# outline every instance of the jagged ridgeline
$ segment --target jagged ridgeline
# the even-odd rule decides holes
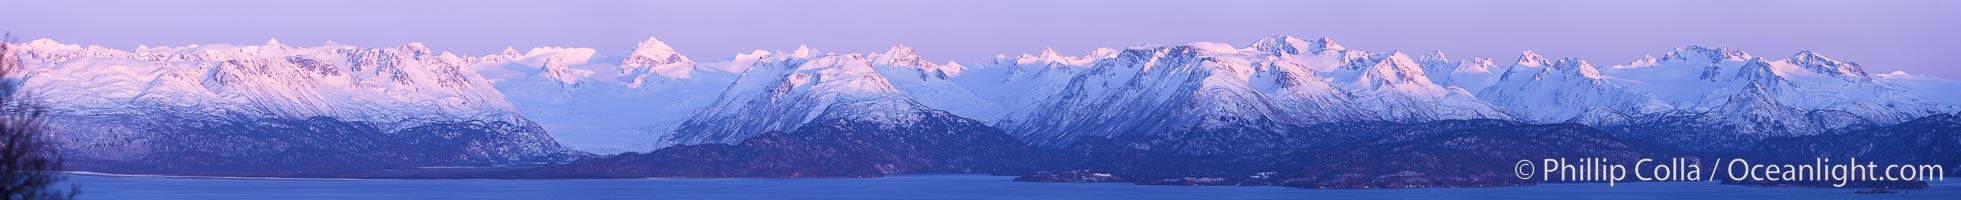
[[[428,167],[468,167],[571,160],[587,154],[562,147],[537,124],[526,119],[470,65],[479,59],[434,52],[419,44],[385,48],[362,48],[332,44],[316,47],[290,47],[271,40],[265,45],[233,46],[140,47],[133,51],[60,44],[50,40],[35,40],[10,53],[20,55],[28,63],[27,85],[50,104],[50,124],[73,170],[126,173],[263,176],[322,176],[337,172]]]
[[[1241,46],[1209,42],[1096,49],[1076,57],[1051,51],[998,57],[987,63],[928,62],[906,45],[879,52],[824,52],[807,46],[788,51],[756,51],[712,60],[692,59],[653,37],[625,51],[605,53],[589,48],[543,47],[474,57],[434,52],[418,44],[386,48],[364,48],[333,44],[296,48],[282,44],[140,47],[132,51],[35,40],[12,52],[28,59],[31,87],[48,91],[65,147],[83,156],[85,166],[158,166],[146,170],[226,169],[280,171],[307,165],[320,170],[470,166],[565,160],[586,155],[575,150],[621,154],[545,167],[526,177],[750,177],[875,176],[898,173],[983,172],[1065,178],[1102,174],[1093,180],[1169,184],[1260,184],[1302,187],[1432,187],[1533,184],[1505,178],[1511,163],[1454,162],[1466,159],[1512,160],[1553,156],[1751,155],[1829,138],[1881,134],[1900,137],[1942,137],[1954,130],[1885,128],[1961,110],[1961,82],[1904,73],[1866,73],[1861,66],[1807,51],[1788,57],[1759,57],[1734,49],[1691,46],[1621,64],[1597,66],[1576,58],[1552,59],[1527,50],[1509,64],[1490,58],[1453,59],[1440,52],[1412,53],[1350,49],[1331,40],[1272,36]],[[1899,148],[1908,159],[1951,160],[1952,155],[1910,151],[1952,144],[1921,143]],[[1926,130],[1932,134],[1892,134],[1885,130]]]

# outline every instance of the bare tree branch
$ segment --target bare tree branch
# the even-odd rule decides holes
[[[44,110],[33,96],[23,89],[25,82],[25,66],[16,51],[11,34],[0,35],[0,194],[5,194],[0,199],[14,200],[73,199],[80,193],[79,187],[72,186],[66,190],[55,188],[57,184],[65,179],[64,175],[58,173],[64,159],[56,152],[57,147],[47,140],[48,134],[44,122]]]

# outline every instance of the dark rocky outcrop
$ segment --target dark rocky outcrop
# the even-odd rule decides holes
[[[1921,118],[1896,125],[1884,126],[1837,134],[1770,139],[1750,153],[1750,157],[1769,160],[1774,158],[1778,161],[1802,161],[1800,163],[1811,163],[1818,158],[1831,158],[1837,161],[1852,158],[1859,158],[1862,162],[1869,161],[1900,164],[1952,164],[1961,163],[1961,117],[1953,114],[1940,114]],[[1961,167],[1947,169],[1949,175],[1961,173]]]
[[[1318,188],[1402,188],[1503,186],[1536,184],[1540,179],[1520,179],[1515,173],[1515,164],[1520,160],[1537,160],[1549,158],[1598,158],[1616,161],[1630,162],[1642,158],[1666,157],[1667,151],[1657,147],[1619,139],[1599,130],[1576,124],[1555,124],[1551,125],[1516,125],[1424,134],[1391,136],[1379,141],[1288,156],[1306,158],[1287,165],[1300,166],[1297,170],[1281,173],[1288,176],[1279,184],[1291,187]]]
[[[948,173],[985,173],[1023,168],[1030,147],[1002,132],[977,121],[959,117],[937,110],[922,109],[908,102],[861,102],[838,106],[792,132],[771,132],[747,139],[738,144],[710,144],[677,146],[646,153],[630,153],[547,167],[543,173],[577,177],[672,177],[695,178],[735,177],[875,177],[893,174]],[[891,108],[895,105],[905,109],[895,112],[880,111],[865,114],[869,107]]]
[[[1817,163],[1822,159],[1831,159],[1831,164],[1844,164],[1854,157],[1861,163],[1872,162],[1882,166],[1895,164],[1908,165],[1926,165],[1937,164],[1948,166],[1961,162],[1961,117],[1954,114],[1938,114],[1894,125],[1876,127],[1836,134],[1770,139],[1745,155],[1753,163],[1784,163],[1807,164]],[[1904,188],[1909,189],[1927,188],[1927,183],[1923,181],[1852,181],[1845,183],[1834,181],[1729,181],[1724,184],[1797,186],[1812,187]],[[1946,177],[1961,174],[1961,167],[1944,167]],[[1844,184],[1844,186],[1832,186],[1836,184]]]
[[[1046,171],[1024,176],[1017,177],[1012,181],[1033,182],[1046,182],[1069,183],[1092,183],[1115,182],[1129,182],[1126,179],[1109,173],[1097,172],[1086,170],[1072,170],[1074,171],[1051,172]]]
[[[1331,134],[1349,134],[1352,142],[1311,145],[1226,145],[1237,149],[1211,154],[1190,154],[1175,143],[1197,141],[1216,141],[1209,139],[1158,140],[1139,138],[1087,138],[1065,148],[1051,151],[1039,166],[1050,171],[1082,170],[1107,172],[1139,184],[1168,185],[1274,185],[1309,188],[1382,188],[1499,186],[1536,184],[1537,180],[1523,180],[1514,175],[1514,163],[1522,159],[1567,158],[1600,158],[1628,160],[1671,152],[1655,146],[1621,140],[1599,130],[1577,124],[1532,125],[1496,120],[1452,120],[1418,124],[1375,124],[1352,126],[1365,128],[1328,128],[1336,125],[1313,129],[1299,129],[1291,135],[1274,137],[1298,137],[1291,140],[1309,140]],[[1031,179],[1055,174],[1036,174],[1023,177]],[[1198,133],[1186,135],[1232,135]],[[1342,132],[1316,132],[1316,130],[1333,130]]]
[[[110,173],[216,176],[335,177],[346,174],[427,167],[486,167],[564,161],[585,157],[590,155],[561,147],[536,125],[494,121],[429,122],[393,131],[386,130],[372,123],[343,121],[325,116],[305,119],[262,119],[237,122],[208,122],[177,126],[155,126],[142,132],[146,134],[118,147],[136,149],[143,152],[117,152],[139,156],[128,159],[107,159],[103,157],[82,157],[70,160],[70,169]]]

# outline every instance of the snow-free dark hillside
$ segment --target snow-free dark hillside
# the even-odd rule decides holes
[[[585,158],[591,155],[562,147],[535,124],[517,124],[501,121],[431,121],[391,130],[376,123],[341,120],[329,117],[317,117],[305,119],[282,119],[278,118],[242,119],[167,118],[163,115],[119,119],[123,124],[90,124],[107,128],[64,126],[53,130],[65,133],[84,132],[102,132],[93,136],[110,136],[119,140],[63,138],[63,152],[67,153],[69,169],[104,173],[263,177],[335,177],[369,172],[437,167],[485,167],[568,161]],[[139,131],[126,130],[126,127],[144,127]]]
[[[728,177],[876,177],[895,174],[942,173],[985,173],[1024,168],[1031,150],[1029,146],[1002,132],[979,121],[960,117],[944,111],[934,110],[904,99],[889,98],[883,99],[842,101],[830,106],[814,119],[789,132],[769,132],[750,137],[733,144],[714,143],[676,146],[646,153],[629,153],[542,168],[544,174],[575,177],[676,177],[699,178]]]
[[[1773,139],[1765,141],[1763,145],[1753,149],[1747,155],[1777,161],[1795,163],[1814,162],[1819,158],[1829,158],[1837,162],[1847,162],[1841,159],[1858,158],[1862,162],[1896,163],[1901,164],[1940,164],[1961,162],[1961,155],[1953,152],[1961,148],[1961,115],[1953,114],[1939,114],[1913,120],[1903,123],[1869,128],[1835,134]],[[1946,172],[1950,174],[1961,173],[1961,169],[1949,168]]]
[[[1165,185],[1229,185],[1256,186],[1271,185],[1307,188],[1403,188],[1508,186],[1537,184],[1539,179],[1521,180],[1513,174],[1516,161],[1523,158],[1583,157],[1628,160],[1649,157],[1665,157],[1673,153],[1666,148],[1618,138],[1606,132],[1577,124],[1536,125],[1502,120],[1446,120],[1416,124],[1372,123],[1338,123],[1322,128],[1299,130],[1291,134],[1265,135],[1260,138],[1233,138],[1234,133],[1215,134],[1194,133],[1213,137],[1186,138],[1123,136],[1112,138],[1086,138],[1061,148],[1045,151],[1037,162],[1038,171],[1024,174],[1022,181],[1071,182],[1081,179],[1055,178],[1057,174],[1076,172],[1102,173],[1138,184]],[[1246,145],[1226,146],[1219,143],[1259,144],[1276,143],[1282,145]],[[1329,135],[1355,136],[1331,141]],[[1202,149],[1224,147],[1225,151],[1208,151]],[[1191,154],[1196,150],[1214,154]]]

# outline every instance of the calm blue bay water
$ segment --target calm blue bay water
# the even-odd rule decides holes
[[[655,179],[633,180],[361,180],[353,181],[200,179],[137,177],[73,176],[69,180],[83,185],[85,199],[221,200],[228,199],[514,199],[1783,199],[1961,199],[1961,181],[1941,181],[1928,190],[1907,190],[1908,194],[1871,195],[1850,193],[1855,189],[1771,188],[1720,185],[1712,183],[1632,183],[1609,187],[1604,184],[1555,184],[1519,187],[1418,189],[1362,189],[1330,190],[1271,187],[1205,186],[1145,186],[1117,183],[1033,183],[1008,181],[1013,177],[974,175],[914,175],[879,178],[794,179]]]

